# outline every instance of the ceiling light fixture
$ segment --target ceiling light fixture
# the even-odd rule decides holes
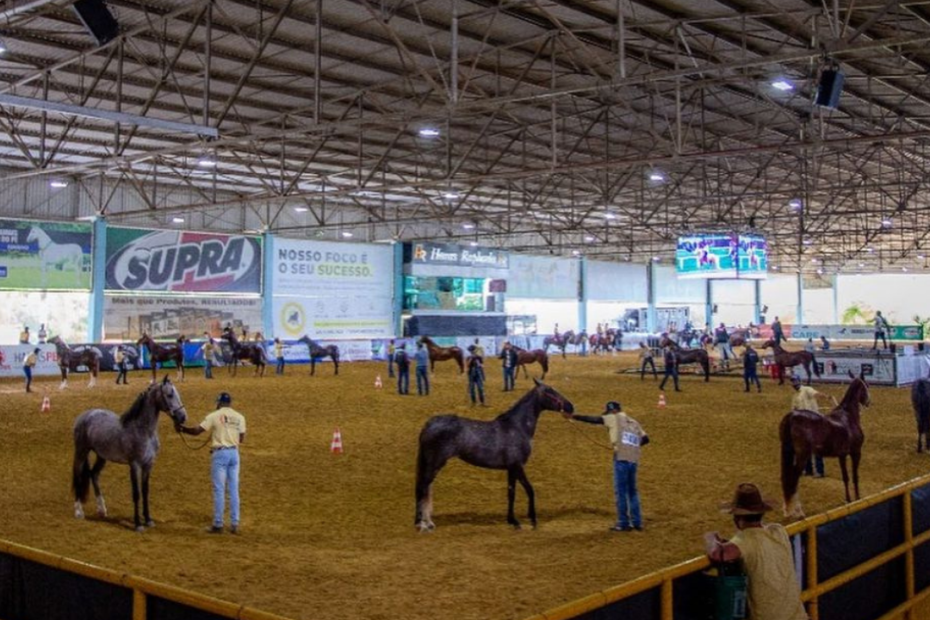
[[[353,233],[348,231],[343,231],[340,235],[344,238],[349,238],[353,237]]]
[[[420,137],[428,138],[432,138],[437,137],[441,135],[440,131],[436,128],[430,127],[426,127],[421,129],[420,129],[418,133]]]
[[[179,216],[173,216],[171,219],[172,223],[178,224],[186,222],[184,218]]]
[[[463,228],[468,229],[473,229],[477,226],[473,223],[463,223]]]
[[[881,220],[882,227],[883,227],[887,228],[892,226],[893,223],[891,219],[887,218]]]
[[[309,211],[308,207],[298,206],[299,207],[294,207],[294,211],[299,213],[303,213]]]
[[[589,243],[594,241],[596,239],[592,236],[589,235],[584,237],[584,240]]]
[[[800,199],[793,199],[787,204],[794,210],[798,210],[802,207],[802,203]]]
[[[665,179],[664,175],[660,172],[654,171],[649,174],[649,178],[651,181],[658,182],[664,181]]]
[[[777,79],[771,83],[771,86],[777,90],[782,91],[788,91],[793,90],[794,87],[793,84],[784,79]]]
[[[459,198],[459,194],[455,192],[449,191],[442,194],[442,197],[448,200],[456,200]]]
[[[476,247],[478,246],[478,242],[476,241],[470,241],[469,244],[472,247]]]
[[[217,166],[217,162],[213,159],[209,157],[204,157],[199,159],[197,163],[198,167],[205,168],[213,168]]]
[[[51,181],[50,183],[50,187],[55,188],[64,188],[68,187],[68,182],[64,181]]]
[[[577,256],[578,256],[582,253],[578,250],[576,249],[571,251],[572,255]]]
[[[604,214],[604,218],[610,220],[616,219],[617,217],[613,212],[608,212]]]

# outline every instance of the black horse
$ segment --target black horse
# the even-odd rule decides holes
[[[234,377],[237,375],[237,370],[240,360],[248,360],[255,368],[254,374],[263,377],[266,365],[266,355],[265,350],[261,343],[254,343],[240,342],[231,328],[224,328],[221,338],[227,341],[231,348],[231,354],[228,362],[230,366],[230,370]]]
[[[315,375],[315,365],[317,360],[329,357],[333,360],[335,372],[337,376],[339,372],[339,363],[340,355],[339,348],[335,345],[322,346],[307,335],[305,335],[297,341],[305,344],[308,348],[309,352],[311,368],[311,375]]]
[[[911,393],[912,403],[917,424],[917,452],[930,451],[930,410],[930,378],[920,378],[913,384]],[[923,445],[920,439],[923,438]]]
[[[574,413],[573,404],[552,388],[534,379],[535,385],[509,410],[491,421],[474,420],[453,415],[442,415],[431,417],[420,432],[416,480],[416,510],[415,525],[421,531],[433,530],[435,526],[432,520],[432,485],[436,476],[450,458],[457,457],[472,465],[493,469],[505,469],[508,474],[508,507],[507,522],[515,528],[521,527],[514,515],[516,481],[520,482],[528,497],[528,516],[534,528],[537,524],[534,491],[524,471],[524,466],[531,454],[532,442],[540,413],[544,410]]]

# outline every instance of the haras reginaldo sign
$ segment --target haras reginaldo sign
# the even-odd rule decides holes
[[[404,263],[416,264],[473,267],[496,269],[509,269],[509,256],[507,252],[494,249],[460,246],[452,244],[442,244],[427,242],[417,242],[404,245]]]
[[[258,237],[182,231],[165,231],[122,228],[108,228],[107,235],[106,289],[112,291],[216,292],[229,293],[261,293],[262,257],[261,243]]]

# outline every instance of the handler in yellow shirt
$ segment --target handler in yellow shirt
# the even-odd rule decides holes
[[[229,489],[231,533],[235,534],[239,532],[240,512],[239,483],[240,457],[238,447],[246,438],[246,421],[243,415],[231,408],[232,397],[228,392],[221,392],[216,400],[217,410],[207,415],[198,427],[175,426],[179,432],[195,436],[207,431],[211,433],[211,474],[214,502],[214,516],[212,526],[206,530],[210,533],[223,533],[225,496],[227,484]]]
[[[738,532],[730,541],[722,539],[715,531],[705,534],[706,553],[711,560],[717,562],[730,562],[739,561],[748,577],[748,593],[749,617],[753,620],[809,620],[801,601],[801,590],[795,572],[790,540],[784,527],[779,524],[767,524],[762,521],[764,513],[774,509],[770,502],[764,500],[757,485],[745,482],[737,487],[733,501],[722,505],[720,510],[731,515]]]
[[[792,409],[797,410],[806,410],[821,414],[817,398],[829,396],[810,387],[802,385],[800,376],[794,374],[791,379],[791,384],[796,392],[792,400]],[[822,456],[814,454],[805,467],[804,475],[813,476],[820,478],[824,477],[824,464]],[[838,404],[832,395],[834,405]]]

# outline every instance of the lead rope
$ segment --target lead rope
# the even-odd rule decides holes
[[[198,450],[204,447],[212,441],[212,437],[207,437],[200,445],[194,446],[191,445],[186,438],[179,428],[175,430],[180,437],[181,437],[182,441],[186,447],[192,450]]]
[[[581,435],[584,439],[598,447],[608,450],[613,452],[613,447],[602,443],[589,437],[586,433],[579,428],[578,428],[573,424],[571,424],[571,419],[565,420],[570,423],[570,427],[577,433]]]

